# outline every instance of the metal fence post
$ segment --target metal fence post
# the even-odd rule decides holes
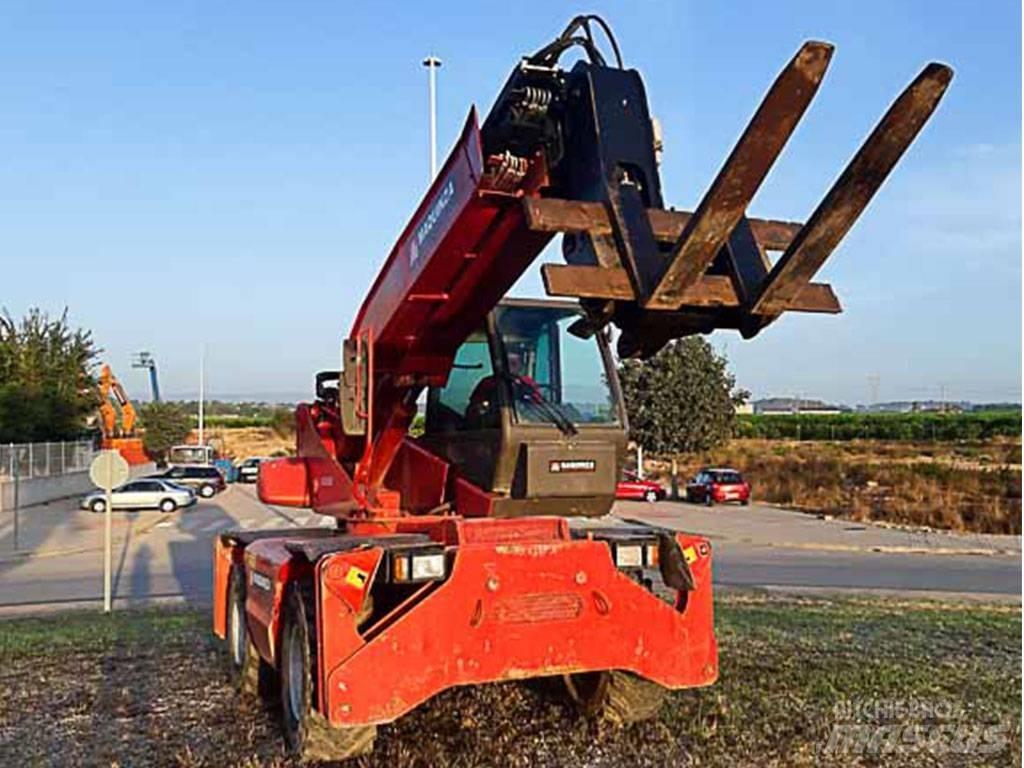
[[[28,443],[28,462],[29,468],[28,475],[28,479],[32,479],[34,468],[33,443]]]
[[[14,481],[13,538],[13,547],[16,552],[19,548],[19,487],[20,461],[19,464],[15,465],[13,477]]]

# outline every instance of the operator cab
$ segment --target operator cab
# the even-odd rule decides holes
[[[497,514],[509,516],[552,512],[591,515],[606,514],[613,500],[618,468],[626,443],[625,415],[615,369],[606,337],[602,333],[582,340],[568,330],[582,316],[576,303],[507,299],[489,314],[483,327],[471,335],[458,350],[446,386],[428,389],[425,433],[420,441],[430,450],[451,462],[459,475],[480,488],[503,497],[495,504]]]

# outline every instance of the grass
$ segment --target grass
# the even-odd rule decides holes
[[[973,724],[1011,723],[1010,744],[997,754],[957,756],[957,765],[1020,765],[1021,669],[1020,608],[874,600],[785,599],[731,592],[718,598],[716,621],[721,657],[721,678],[713,688],[672,693],[659,720],[616,731],[578,718],[551,680],[450,690],[392,725],[381,728],[375,753],[362,766],[494,765],[623,766],[699,765],[716,766],[811,765],[829,761],[821,751],[837,721],[836,702],[923,700],[965,710],[956,717]],[[292,764],[282,752],[273,714],[256,703],[238,698],[228,680],[222,651],[209,636],[207,614],[183,609],[151,609],[106,617],[87,613],[5,621],[0,639],[0,766],[69,765],[195,766],[216,764],[283,768]],[[948,763],[949,757],[918,750],[897,757],[842,755],[834,764],[932,765]]]
[[[743,472],[752,483],[757,500],[849,517],[858,520],[876,520],[982,533],[1021,534],[1021,445],[1019,439],[999,439],[958,443],[917,443],[894,441],[860,441],[840,442],[818,441],[735,440],[705,455],[679,457],[680,478],[691,477],[702,465],[731,466]],[[656,466],[663,476],[668,473],[668,463],[663,461]]]

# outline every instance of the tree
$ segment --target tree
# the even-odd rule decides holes
[[[626,360],[619,364],[619,374],[630,423],[630,436],[648,450],[658,453],[701,452],[719,445],[730,437],[735,419],[735,406],[745,401],[749,394],[741,390],[734,390],[735,379],[727,370],[727,359],[715,353],[710,344],[702,337],[688,337],[671,343],[647,361]]]
[[[140,408],[140,421],[143,428],[143,445],[147,453],[156,460],[164,460],[169,449],[173,446],[185,442],[192,428],[192,415],[182,404],[162,401],[147,403]]]
[[[0,442],[20,442],[74,439],[82,435],[88,416],[95,412],[98,402],[97,384],[92,371],[99,351],[94,344],[89,331],[71,328],[67,318],[67,309],[56,319],[37,308],[30,310],[19,323],[5,311],[0,316]]]
[[[290,437],[295,435],[296,429],[295,415],[292,409],[285,407],[275,407],[271,415],[271,427],[274,433],[280,437],[285,438]]]

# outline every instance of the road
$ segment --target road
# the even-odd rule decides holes
[[[832,520],[762,506],[706,508],[670,502],[653,504],[622,502],[615,507],[618,517],[707,534],[713,544],[715,581],[717,585],[803,591],[836,590],[892,591],[900,594],[969,595],[988,599],[1019,600],[1021,581],[1020,538],[911,533]],[[308,511],[271,507],[257,500],[253,487],[235,485],[212,501],[165,516],[152,512],[120,514],[114,561],[114,594],[119,605],[165,598],[206,606],[211,598],[211,543],[218,532],[231,527],[268,528],[330,524]],[[0,558],[0,610],[7,612],[45,607],[86,605],[98,601],[102,594],[101,527],[85,513],[49,510],[76,521],[58,536],[51,537],[61,548],[41,546],[41,556]]]
[[[637,502],[618,503],[617,515],[672,529],[699,532],[707,536],[713,544],[715,584],[786,589],[805,588],[875,590],[905,593],[968,594],[1021,597],[1021,537],[897,529],[836,519],[820,519],[814,515],[757,504],[748,507],[720,506],[712,507],[666,502],[651,505]]]

